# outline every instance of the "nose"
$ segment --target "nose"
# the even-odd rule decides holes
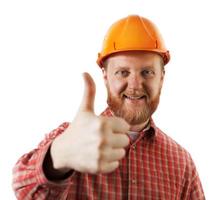
[[[138,74],[131,74],[128,78],[128,88],[131,89],[143,89],[143,85],[144,81],[142,77]]]

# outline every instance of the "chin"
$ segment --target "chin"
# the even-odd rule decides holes
[[[123,114],[121,114],[124,119],[130,124],[133,125],[140,124],[146,121],[150,118],[150,110],[147,106],[143,106],[143,108],[142,108],[139,106],[136,106],[132,107],[124,107],[117,112],[121,112]]]
[[[113,98],[109,97],[107,102],[110,108],[117,117],[120,117],[126,120],[129,124],[134,125],[140,124],[145,122],[149,119],[150,119],[152,115],[155,111],[156,110],[159,103],[159,97],[154,99],[152,102],[148,103],[145,101],[143,105],[130,105],[123,100],[117,99],[118,98]]]
[[[148,119],[150,118],[150,110],[147,106],[143,106],[143,108],[140,107],[142,106],[130,106],[122,102],[120,103],[108,101],[108,105],[115,115],[115,116],[120,117],[126,120],[129,124],[134,125],[139,124],[144,122]]]

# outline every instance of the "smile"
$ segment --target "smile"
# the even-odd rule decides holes
[[[132,100],[137,100],[145,98],[145,95],[139,96],[133,96],[123,95],[125,99],[126,98]]]

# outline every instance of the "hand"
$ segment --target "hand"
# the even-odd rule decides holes
[[[126,133],[129,129],[129,125],[123,119],[115,117],[106,117],[96,116],[94,113],[95,85],[94,81],[88,73],[83,74],[85,85],[84,96],[78,112],[74,120],[65,131],[65,132],[56,138],[53,142],[51,148],[51,156],[54,168],[65,171],[73,169],[80,172],[89,173],[108,173],[114,171],[119,166],[119,162],[125,155],[125,148],[129,143],[129,139]]]

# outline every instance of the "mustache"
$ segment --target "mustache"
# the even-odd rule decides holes
[[[126,90],[128,91],[123,91],[121,94],[121,96],[127,95],[128,96],[143,96],[148,97],[148,93],[144,90]]]

